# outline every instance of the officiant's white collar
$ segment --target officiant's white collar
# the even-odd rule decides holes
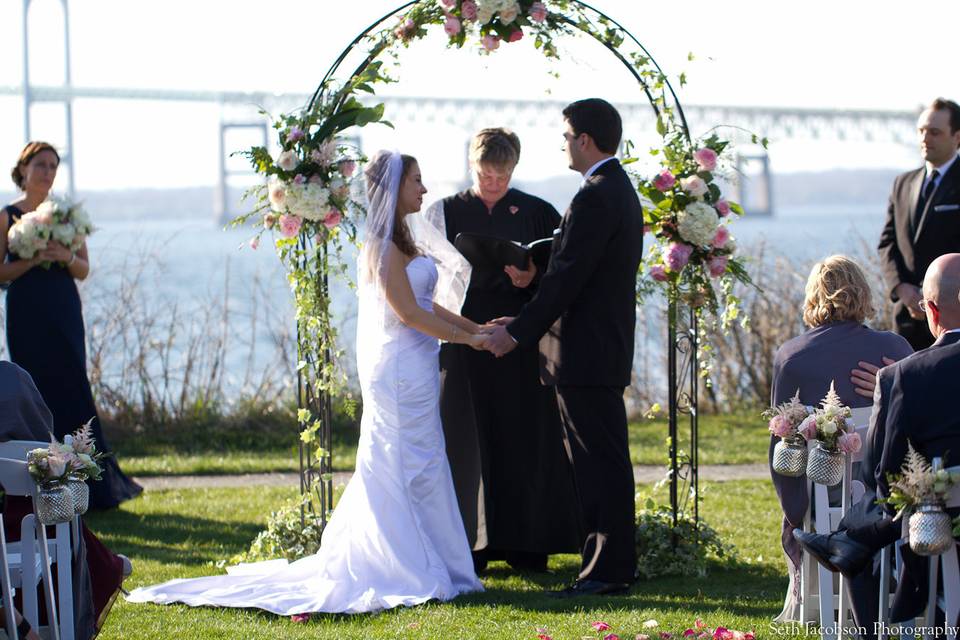
[[[610,156],[599,161],[590,167],[583,175],[582,184],[585,184],[588,178],[602,165],[607,162],[611,160],[615,160],[617,158],[614,156]]]

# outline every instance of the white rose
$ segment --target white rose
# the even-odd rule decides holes
[[[691,176],[680,179],[681,187],[693,197],[698,198],[707,193],[708,188],[704,180],[697,176]]]
[[[500,22],[505,25],[512,23],[517,17],[519,13],[519,7],[516,2],[506,2],[500,10],[499,13]]]
[[[832,435],[837,432],[837,424],[833,421],[828,421],[823,425],[822,429],[825,435]]]
[[[271,207],[274,212],[281,213],[285,212],[286,194],[287,196],[285,185],[280,181],[276,179],[272,179],[268,187],[268,197]]]
[[[485,24],[491,21],[495,12],[499,9],[499,2],[488,0],[480,0],[477,5],[477,22],[480,24]]]
[[[678,232],[683,239],[692,244],[699,246],[710,245],[714,239],[719,221],[719,217],[713,207],[701,202],[692,202],[683,210],[678,213]]]
[[[73,241],[76,234],[74,227],[69,224],[58,224],[53,227],[51,235],[52,239],[68,247]]]
[[[276,165],[285,172],[293,171],[299,164],[299,160],[296,155],[291,149],[280,153],[276,159]]]

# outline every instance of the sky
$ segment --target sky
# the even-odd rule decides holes
[[[935,9],[906,12],[901,1],[811,0],[800,4],[757,1],[658,3],[645,0],[594,0],[593,4],[632,31],[673,79],[685,71],[690,82],[679,91],[682,103],[850,109],[915,109],[939,94],[960,99],[960,75],[943,73],[944,61],[953,57],[960,2],[939,3]],[[73,84],[77,86],[311,93],[339,52],[368,24],[401,4],[395,0],[272,0],[268,3],[254,0],[69,0]],[[217,180],[219,106],[207,104],[83,99],[73,104],[77,190],[211,185]],[[487,98],[576,98],[598,95],[616,102],[635,102],[643,98],[625,69],[598,44],[580,39],[561,42],[561,63],[549,65],[527,40],[504,46],[493,56],[446,49],[442,32],[401,52],[400,82],[382,93]],[[890,145],[773,140],[770,159],[776,171],[879,166],[905,168],[918,164],[916,150]],[[465,134],[407,121],[396,130],[371,130],[365,143],[415,149],[438,174],[458,170]],[[32,0],[30,14],[31,79],[37,85],[61,84],[63,55],[60,0]],[[536,178],[562,172],[558,114],[543,114],[543,122],[520,132],[526,147],[519,171]],[[21,1],[0,2],[0,87],[22,83]],[[24,141],[21,98],[0,96],[0,156],[12,164]],[[33,136],[62,145],[64,120],[59,105],[40,105],[33,108]],[[252,110],[232,107],[225,117],[249,120]],[[247,147],[254,139],[231,139],[230,148]]]

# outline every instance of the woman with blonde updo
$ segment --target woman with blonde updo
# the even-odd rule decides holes
[[[571,506],[576,504],[570,468],[563,449],[563,437],[556,400],[551,388],[540,385],[538,349],[517,349],[502,359],[458,345],[444,345],[441,351],[441,411],[450,462],[467,533],[474,550],[475,567],[480,572],[489,560],[504,559],[517,570],[545,571],[549,553],[577,552],[580,547],[578,519]],[[525,243],[552,236],[561,219],[555,208],[542,199],[510,187],[511,177],[520,157],[520,141],[516,134],[505,128],[485,128],[470,141],[469,160],[474,185],[433,206],[427,216],[443,229],[451,244],[461,232],[479,234]],[[474,264],[461,315],[481,324],[502,316],[515,316],[535,294],[539,277],[532,260],[525,269]]]
[[[833,383],[842,402],[853,409],[872,405],[872,391],[877,365],[890,364],[911,354],[913,350],[905,339],[891,332],[873,330],[863,323],[875,314],[870,287],[860,265],[843,255],[833,255],[815,264],[807,280],[802,315],[807,331],[785,342],[775,354],[771,401],[774,406],[786,402],[799,391],[800,402],[810,406],[818,405]],[[780,475],[771,470],[771,476],[784,512],[782,539],[791,581],[783,610],[777,621],[797,620],[799,615],[799,578],[801,551],[792,534],[794,529],[801,526],[809,503],[806,476],[795,478]],[[771,436],[770,461],[778,437]]]

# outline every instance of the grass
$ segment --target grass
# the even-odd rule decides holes
[[[552,557],[548,574],[512,574],[503,563],[494,563],[482,578],[487,591],[462,597],[445,604],[431,604],[368,615],[319,615],[304,625],[259,611],[134,604],[118,601],[100,638],[134,640],[247,638],[400,638],[413,640],[442,638],[508,640],[536,637],[538,627],[546,627],[555,640],[598,636],[588,625],[602,619],[622,638],[634,638],[648,618],[659,621],[659,630],[682,632],[698,617],[712,627],[720,625],[742,630],[755,630],[760,638],[775,635],[768,622],[779,611],[787,584],[778,547],[780,515],[774,492],[768,481],[737,481],[704,484],[703,518],[739,549],[738,560],[727,564],[713,563],[708,577],[662,579],[637,585],[625,596],[559,601],[545,596],[542,590],[564,586],[574,577],[578,558],[570,555]],[[199,489],[150,492],[112,512],[90,514],[87,521],[108,546],[133,558],[136,571],[126,586],[130,588],[170,579],[220,573],[213,563],[244,550],[261,527],[270,511],[295,492],[286,488]]]
[[[174,475],[285,472],[298,470],[297,437],[288,424],[277,422],[268,427],[252,428],[204,424],[157,437],[109,434],[125,472],[135,475]],[[756,413],[701,416],[699,440],[700,464],[735,464],[762,463],[766,461],[769,438],[765,425]],[[667,419],[633,421],[628,428],[633,464],[664,465],[667,460]],[[342,423],[335,432],[333,465],[335,470],[351,470],[354,463],[358,433],[357,428],[349,423]],[[689,449],[681,439],[680,449]]]

